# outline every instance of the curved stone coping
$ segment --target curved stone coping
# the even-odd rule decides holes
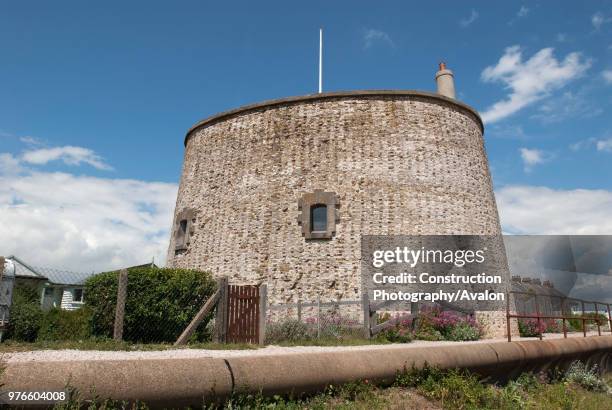
[[[191,134],[195,131],[203,127],[207,126],[234,116],[257,110],[271,108],[276,106],[306,102],[315,102],[325,100],[362,97],[368,98],[373,97],[403,96],[424,98],[433,100],[435,102],[444,102],[449,103],[473,115],[477,120],[480,126],[482,132],[484,132],[484,127],[482,119],[476,110],[470,106],[457,100],[446,97],[436,93],[412,90],[355,90],[353,91],[340,91],[289,97],[270,100],[243,106],[238,108],[216,114],[199,121],[188,130],[185,136],[184,143],[186,146]]]
[[[594,336],[585,338],[554,339],[541,341],[493,342],[415,347],[388,346],[369,349],[329,351],[289,354],[241,356],[222,358],[207,357],[188,359],[184,358],[125,360],[63,361],[7,361],[2,379],[3,391],[64,391],[67,384],[79,390],[84,398],[91,398],[93,386],[98,397],[122,400],[141,400],[153,407],[199,405],[204,401],[208,402],[221,400],[234,392],[261,392],[265,394],[292,393],[296,395],[322,390],[329,385],[364,379],[383,384],[392,382],[398,373],[406,368],[421,368],[426,364],[443,369],[460,368],[468,369],[496,379],[504,379],[516,376],[525,371],[535,372],[554,367],[567,367],[574,359],[597,365],[606,370],[612,370],[612,336]]]

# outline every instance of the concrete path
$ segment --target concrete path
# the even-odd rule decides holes
[[[392,344],[349,346],[294,346],[290,347],[274,346],[268,346],[257,349],[225,350],[214,350],[183,348],[178,349],[154,351],[124,351],[70,350],[39,350],[23,352],[5,353],[0,356],[0,360],[8,363],[15,362],[46,361],[65,361],[128,360],[167,359],[182,359],[211,357],[216,358],[252,357],[297,354],[311,352],[335,352],[368,351],[383,349],[396,349],[416,348],[432,346],[441,346],[464,345],[499,342],[507,342],[507,339],[484,339],[479,341],[463,342],[439,341],[426,341],[416,340],[407,344]],[[563,338],[563,334],[545,334],[543,339],[548,340]],[[535,337],[513,337],[511,341],[539,340]],[[568,333],[568,338],[583,337],[583,333]],[[597,337],[597,332],[588,332],[587,337]],[[612,334],[608,331],[601,334],[607,336]]]

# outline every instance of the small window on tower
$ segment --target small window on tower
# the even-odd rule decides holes
[[[189,209],[183,211],[177,215],[177,218],[175,228],[175,253],[181,252],[187,250],[192,235],[194,230],[195,217],[195,213]]]
[[[306,240],[332,239],[336,232],[336,226],[340,221],[338,210],[340,206],[337,195],[333,192],[326,192],[315,188],[314,192],[303,194],[298,203],[298,209],[300,213],[298,216],[298,223],[302,228],[302,234]]]
[[[179,236],[184,237],[186,236],[187,232],[187,227],[188,221],[185,219],[184,219],[180,221],[179,232]]]
[[[327,232],[327,206],[323,204],[318,204],[311,207],[311,232]]]
[[[176,237],[176,248],[177,250],[181,250],[186,248],[187,232],[188,224],[188,220],[184,219],[180,220],[177,228]]]

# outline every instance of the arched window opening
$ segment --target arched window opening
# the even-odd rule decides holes
[[[323,232],[327,231],[327,205],[323,204],[318,204],[311,207],[311,232]]]

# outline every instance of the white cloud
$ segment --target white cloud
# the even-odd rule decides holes
[[[612,84],[612,70],[607,69],[609,70],[605,70],[602,72],[602,76],[604,80],[607,84]]]
[[[19,138],[20,141],[28,145],[35,146],[42,145],[43,143],[40,139],[30,136],[24,136]]]
[[[604,15],[603,13],[598,11],[598,12],[594,13],[591,18],[591,22],[595,30],[600,30],[603,25],[612,22],[612,18]]]
[[[463,27],[465,28],[469,26],[476,21],[479,16],[479,14],[476,10],[472,9],[471,12],[470,16],[461,20],[460,20],[459,24]]]
[[[536,149],[520,148],[520,154],[524,165],[524,169],[527,173],[531,171],[535,165],[541,164],[547,161],[551,158],[550,154],[549,154],[544,151]]]
[[[575,143],[570,145],[570,150],[577,151],[594,147],[599,151],[606,152],[612,152],[612,138],[604,139],[589,138],[587,139],[581,140]]]
[[[507,186],[495,191],[503,231],[515,234],[572,234],[576,235],[585,234],[595,235],[599,234],[608,235],[612,234],[612,192],[604,190],[588,190],[584,189],[566,190],[555,190],[547,187],[527,186]]]
[[[592,99],[588,94],[588,90],[581,89],[576,92],[568,91],[564,92],[560,95],[545,100],[538,104],[537,112],[531,116],[546,124],[557,122],[574,118],[592,118],[605,112],[598,104],[593,103]]]
[[[99,178],[61,173],[28,172],[19,176],[0,176],[0,223],[3,232],[0,244],[0,255],[14,254],[35,265],[69,269],[87,272],[104,270],[149,262],[154,256],[157,263],[164,263],[177,186],[173,184],[122,179]]]
[[[521,6],[521,7],[517,13],[517,17],[522,18],[522,17],[526,17],[529,13],[530,9],[525,6]]]
[[[598,151],[612,152],[612,138],[604,140],[598,140],[596,143],[596,147]]]
[[[177,188],[176,184],[115,178],[102,178],[58,172],[41,172],[30,164],[41,165],[58,159],[72,165],[89,164],[100,169],[110,169],[92,150],[79,147],[58,147],[26,151],[22,156],[16,156],[10,153],[0,153],[0,224],[2,228],[0,238],[0,255],[17,255],[33,265],[67,269],[86,272],[106,270],[148,262],[154,257],[158,264],[164,264]]]
[[[582,140],[570,145],[569,148],[574,151],[577,151],[588,148],[594,144],[596,144],[596,140],[593,138],[590,138]]]
[[[95,168],[102,170],[112,170],[112,167],[104,162],[102,158],[97,155],[91,150],[86,148],[74,146],[62,146],[64,147],[43,148],[25,151],[20,159],[27,163],[37,165],[43,165],[53,161],[60,160],[69,165],[79,165],[83,163],[89,164]]]
[[[368,49],[378,43],[382,43],[387,45],[391,47],[395,46],[389,34],[383,31],[374,29],[369,29],[365,31],[363,39],[364,43],[364,48]]]
[[[591,61],[583,58],[580,54],[575,52],[567,55],[564,60],[560,62],[554,57],[552,48],[545,48],[539,51],[526,61],[522,60],[522,52],[520,46],[513,46],[507,48],[496,65],[486,67],[481,74],[481,79],[485,82],[501,82],[510,91],[506,99],[496,102],[483,113],[482,117],[485,122],[492,123],[507,117],[527,106],[548,96],[551,92],[564,86],[569,82],[581,76],[591,65]]]
[[[4,174],[7,175],[11,175],[20,173],[23,169],[20,162],[18,158],[15,158],[12,154],[8,153],[0,153],[0,175]]]

